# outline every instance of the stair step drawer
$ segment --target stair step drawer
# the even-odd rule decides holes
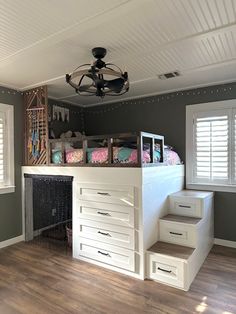
[[[128,206],[134,206],[134,187],[132,186],[109,185],[95,184],[82,184],[78,185],[78,197],[80,200],[89,201],[103,202],[106,203],[123,205]]]
[[[134,207],[128,206],[124,206],[111,204],[96,202],[92,202],[80,201],[79,204],[79,211],[78,218],[95,220],[100,222],[109,223],[122,226],[134,228]]]
[[[135,252],[127,249],[115,247],[115,246],[102,243],[92,240],[87,239],[80,237],[80,248],[79,255],[87,258],[91,259],[111,265],[131,271],[135,271]]]
[[[80,227],[79,236],[80,236],[104,242],[110,244],[134,250],[135,248],[135,243],[134,239],[135,239],[134,233],[135,235],[134,229],[111,225],[110,224],[89,220],[80,219],[79,222],[79,229]]]
[[[203,208],[201,199],[181,197],[175,196],[169,196],[170,200],[170,208],[169,213],[183,216],[187,216],[191,217],[202,218],[203,216]]]
[[[174,258],[168,256],[164,256],[159,254],[151,253],[147,253],[147,277],[154,280],[167,284],[181,288],[184,288],[184,280],[185,270],[186,266],[184,261]]]
[[[194,248],[197,246],[197,229],[192,225],[177,223],[176,223],[165,221],[160,220],[159,227],[160,225],[160,241],[176,244],[177,244]]]

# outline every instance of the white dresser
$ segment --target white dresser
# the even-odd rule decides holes
[[[74,186],[73,227],[73,256],[76,258],[142,279],[145,279],[145,262],[146,250],[153,242],[157,241],[158,217],[168,209],[167,202],[169,193],[181,190],[184,177],[183,166],[177,167],[161,167],[141,169],[137,168],[115,169],[90,169],[86,172],[74,182]]]
[[[78,184],[77,194],[79,206],[77,227],[79,230],[78,236],[79,242],[79,257],[84,257],[107,264],[122,268],[122,269],[135,272],[135,221],[134,217],[137,206],[137,201],[135,201],[135,186],[118,185],[94,184],[88,184]]]

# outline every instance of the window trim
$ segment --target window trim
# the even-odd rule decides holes
[[[3,184],[0,185],[0,194],[12,193],[15,192],[15,179],[14,158],[14,109],[13,105],[6,104],[0,103],[0,112],[1,112],[5,115],[6,119],[5,130],[6,128],[6,142],[8,143],[5,151],[7,162],[5,170],[6,172],[6,178]]]
[[[208,182],[204,183],[200,183],[194,182],[194,174],[193,176],[194,169],[194,165],[193,161],[194,157],[194,126],[193,128],[194,115],[201,113],[212,111],[221,110],[232,110],[234,115],[236,112],[236,100],[234,99],[232,100],[227,100],[214,102],[197,104],[193,105],[187,105],[186,108],[186,187],[189,189],[208,190],[217,191],[232,192],[236,192],[236,181],[232,182],[234,184],[229,184],[221,183],[223,184],[213,183],[213,184]],[[233,157],[233,153],[229,152],[230,156],[229,157],[231,161]],[[233,125],[230,129],[230,132],[233,132]],[[232,171],[235,169],[231,169],[230,175],[233,175]],[[231,164],[228,166],[231,167]]]

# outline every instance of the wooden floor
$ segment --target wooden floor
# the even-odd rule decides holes
[[[22,243],[0,250],[0,314],[11,314],[22,313],[31,314],[94,313],[122,313],[126,314],[151,313],[218,313],[223,314],[236,313],[236,249],[225,248],[220,246],[214,246],[204,265],[194,281],[189,292],[184,292],[149,280],[141,281],[83,262],[73,260],[70,255],[63,254],[52,250],[46,246],[33,243]]]

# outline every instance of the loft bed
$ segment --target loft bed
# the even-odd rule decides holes
[[[50,139],[49,118],[52,114],[48,107],[47,88],[45,85],[35,90],[31,90],[24,93],[25,118],[24,147],[24,163],[28,166],[55,166],[118,167],[147,167],[165,165],[176,165],[181,164],[178,154],[168,147],[164,146],[164,136],[143,132],[136,132],[94,136],[87,136],[81,135],[78,131],[73,134],[81,136],[68,137],[68,133],[73,133],[69,131],[64,134],[66,138]]]
[[[89,136],[83,136],[59,139],[48,139],[48,145],[49,165],[54,166],[81,166],[98,167],[145,167],[175,164],[181,164],[178,154],[172,151],[172,157],[169,158],[166,153],[169,149],[164,147],[164,137],[160,135],[144,132],[131,132],[129,133],[123,133],[107,135]],[[172,158],[172,162],[168,162],[168,158],[170,160]]]

